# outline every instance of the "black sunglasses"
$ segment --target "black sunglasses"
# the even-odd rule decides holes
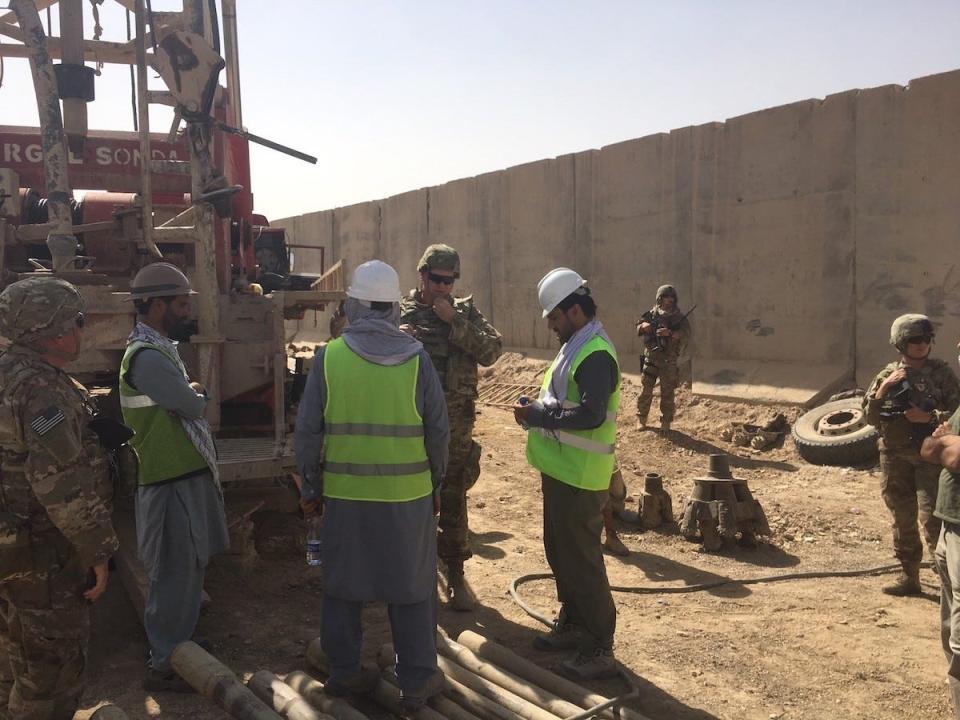
[[[934,335],[922,335],[913,337],[907,339],[907,344],[929,344],[932,342]]]
[[[438,284],[451,285],[455,283],[455,277],[451,276],[445,276],[437,275],[431,272],[427,274],[431,281]]]

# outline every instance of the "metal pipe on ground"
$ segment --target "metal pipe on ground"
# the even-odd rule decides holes
[[[437,641],[439,652],[457,662],[469,670],[526,700],[559,717],[565,718],[581,714],[583,708],[557,696],[532,682],[480,658],[468,648],[439,634]]]
[[[403,717],[408,717],[408,713],[400,705],[400,690],[381,678],[374,690],[369,697],[386,709]],[[309,664],[325,673],[329,673],[329,661],[321,647],[320,638],[316,638],[308,645],[306,657]],[[417,720],[445,720],[444,716],[432,708],[425,706],[412,716]]]
[[[323,691],[323,684],[302,671],[296,671],[284,677],[284,682],[297,692],[311,705],[321,711],[339,720],[368,720],[367,716],[356,709],[344,700],[327,696]]]
[[[281,715],[290,720],[334,720],[331,716],[316,709],[291,687],[286,684],[270,671],[260,670],[248,679],[247,686],[254,694]]]
[[[470,630],[464,630],[457,639],[458,643],[470,650],[477,656],[534,684],[586,710],[608,702],[610,699],[564,678],[521,657],[512,651]],[[624,720],[650,720],[645,715],[633,709],[622,707],[616,712],[610,709],[603,710],[599,715],[610,720],[618,720],[618,716]]]
[[[192,641],[187,641],[175,646],[171,656],[171,665],[178,674],[200,694],[214,702],[238,720],[280,720],[280,716],[253,694],[235,675],[231,670]]]
[[[501,706],[508,711],[506,717],[514,717],[518,716],[527,720],[560,720],[558,716],[553,714],[494,683],[480,676],[447,657],[438,654],[438,666],[444,673],[448,679],[452,679]],[[381,657],[393,653],[393,648],[389,644],[382,647],[380,651]]]
[[[90,716],[90,720],[129,720],[125,712],[117,706],[112,704],[105,704],[99,708]]]
[[[443,694],[435,696],[430,701],[432,706],[449,720],[500,720],[496,717],[478,716],[474,714],[464,706],[458,705],[454,700],[447,696],[451,691],[451,684],[456,683],[449,678],[445,679],[446,686]],[[386,645],[380,648],[381,654],[378,658],[378,664],[383,672],[383,678],[392,685],[399,686],[394,671],[394,655],[382,656],[385,648],[392,650],[392,646]]]

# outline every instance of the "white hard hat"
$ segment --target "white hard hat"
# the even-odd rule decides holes
[[[561,301],[587,283],[576,271],[562,267],[551,270],[538,282],[538,294],[539,302],[543,310],[542,316],[546,317]]]
[[[398,274],[394,268],[380,260],[372,260],[359,265],[354,271],[351,283],[347,291],[348,297],[369,302],[399,302],[401,298],[399,279]]]

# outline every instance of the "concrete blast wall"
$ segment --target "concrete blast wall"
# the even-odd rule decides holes
[[[927,312],[939,326],[940,356],[949,356],[960,331],[960,274],[953,259],[960,217],[960,70],[893,86],[851,91],[756,112],[718,123],[689,127],[401,194],[390,198],[281,220],[295,243],[324,245],[330,259],[344,258],[348,271],[367,258],[379,257],[396,266],[406,287],[416,285],[416,262],[427,243],[446,242],[461,251],[463,272],[457,294],[471,293],[511,348],[551,350],[557,345],[539,315],[536,281],[550,268],[569,265],[587,277],[626,369],[636,369],[640,345],[633,325],[663,282],[676,284],[683,308],[696,306],[691,357],[695,391],[718,395],[805,403],[842,381],[854,379],[862,386],[895,354],[886,343],[891,319],[904,312]]]

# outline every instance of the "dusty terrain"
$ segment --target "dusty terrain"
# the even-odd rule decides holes
[[[616,656],[636,675],[643,692],[638,708],[652,718],[818,718],[947,718],[950,712],[939,634],[936,575],[925,569],[926,598],[896,599],[879,593],[887,577],[834,578],[749,585],[734,583],[709,591],[685,594],[615,594],[619,610]],[[705,474],[709,452],[730,452],[734,474],[745,478],[765,509],[774,533],[756,549],[731,547],[712,555],[680,537],[675,527],[644,533],[623,526],[622,537],[633,553],[627,558],[607,557],[607,571],[614,585],[676,587],[725,578],[739,579],[788,572],[866,568],[893,563],[887,512],[879,498],[879,469],[820,468],[802,462],[788,437],[783,446],[761,453],[734,447],[719,439],[720,429],[731,420],[764,422],[779,408],[793,421],[800,410],[706,400],[681,391],[672,435],[632,429],[637,379],[627,377],[618,452],[631,492],[639,493],[644,472],[660,472],[679,512],[696,476]],[[484,449],[483,473],[469,501],[476,556],[467,567],[484,607],[472,615],[441,610],[440,623],[452,636],[470,627],[545,665],[556,660],[529,647],[529,639],[539,624],[512,602],[506,589],[514,576],[547,570],[541,542],[539,477],[524,460],[523,433],[506,410],[483,406],[476,430]],[[291,548],[284,553],[222,557],[209,571],[207,587],[214,603],[201,620],[199,632],[213,641],[218,656],[240,675],[266,668],[279,674],[303,667],[303,645],[317,634],[322,591],[318,573],[305,567],[301,554]],[[222,718],[227,716],[199,696],[146,695],[139,686],[144,670],[146,639],[118,583],[97,607],[86,709],[109,699],[124,708],[131,718],[162,717]],[[501,382],[531,381],[540,365],[508,354],[490,377]],[[372,658],[389,635],[384,611],[372,607],[367,613],[367,654]],[[553,585],[538,581],[521,587],[521,594],[539,611],[554,612]],[[597,685],[602,692],[617,693],[617,683]]]

